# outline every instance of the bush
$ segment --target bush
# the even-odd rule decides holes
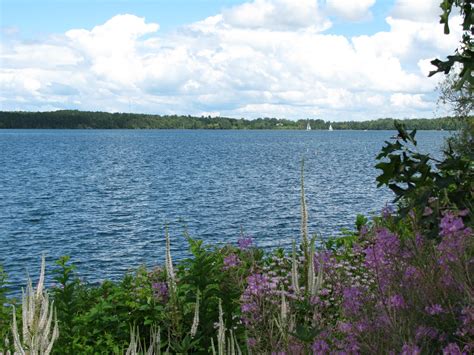
[[[456,210],[472,210],[472,202],[474,198],[474,165],[471,157],[460,153],[450,147],[444,152],[445,156],[443,160],[437,160],[416,150],[417,142],[415,138],[416,130],[408,133],[403,125],[397,123],[398,137],[395,142],[387,142],[376,159],[382,160],[375,167],[382,170],[382,174],[377,177],[378,186],[386,185],[396,194],[395,202],[399,202],[398,218],[402,219],[411,216],[415,216],[420,225],[420,230],[427,238],[439,238],[439,224],[443,211],[451,209]],[[472,226],[472,217],[468,214],[465,218],[465,222]]]

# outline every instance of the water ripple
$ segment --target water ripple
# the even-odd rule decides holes
[[[128,270],[141,264],[153,265],[164,260],[164,226],[168,225],[172,239],[173,255],[177,259],[187,256],[187,248],[183,232],[210,242],[231,243],[236,242],[241,228],[253,235],[261,247],[289,246],[299,234],[299,211],[300,159],[305,157],[305,182],[309,207],[310,231],[324,236],[335,235],[342,227],[351,227],[357,213],[369,214],[380,209],[392,196],[388,191],[375,188],[375,158],[383,143],[394,132],[242,131],[126,131],[54,130],[2,130],[0,135],[0,260],[15,288],[25,284],[26,269],[34,276],[37,272],[41,253],[47,254],[48,267],[61,255],[70,254],[82,277],[92,282],[118,277]],[[444,132],[420,132],[420,148],[438,153]]]

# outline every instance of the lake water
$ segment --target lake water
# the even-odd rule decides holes
[[[383,144],[394,132],[384,131],[204,131],[165,130],[0,130],[0,260],[14,286],[24,285],[27,269],[33,276],[38,273],[41,253],[46,253],[49,268],[60,255],[69,254],[78,266],[79,275],[92,282],[119,277],[126,271],[141,264],[153,265],[164,261],[164,227],[168,225],[172,241],[173,257],[178,259],[188,255],[183,231],[208,242],[233,243],[239,238],[241,228],[255,238],[257,245],[264,247],[289,246],[294,238],[299,238],[300,216],[300,160],[305,158],[305,181],[309,213],[309,231],[325,237],[338,234],[342,227],[351,228],[358,213],[369,215],[378,211],[394,197],[389,190],[376,188],[375,158]],[[446,132],[418,132],[420,150],[439,154]]]

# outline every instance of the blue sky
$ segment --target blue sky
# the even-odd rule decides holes
[[[169,31],[181,25],[197,21],[219,12],[223,8],[235,5],[243,1],[231,0],[220,1],[212,0],[1,0],[2,8],[2,26],[19,28],[25,38],[34,37],[38,34],[61,33],[73,28],[91,28],[108,20],[117,14],[128,13],[147,18],[148,21],[159,23],[162,30]]]
[[[444,36],[438,21],[438,0],[253,0],[249,1],[173,0],[0,0],[1,21],[0,72],[0,108],[4,110],[43,110],[70,109],[141,112],[167,114],[221,115],[252,118],[270,116],[294,119],[311,117],[335,120],[357,120],[384,117],[431,117],[446,113],[437,106],[435,88],[440,78],[426,78],[431,58],[450,54],[456,48],[460,33],[454,17],[454,30],[452,36]]]
[[[186,24],[201,20],[207,17],[218,13],[224,9],[246,2],[242,0],[1,0],[1,21],[3,27],[18,28],[25,39],[53,33],[61,33],[73,28],[91,28],[98,24],[103,23],[115,15],[121,13],[128,13],[147,18],[148,22],[159,22],[161,31],[166,32]],[[370,20],[365,20],[354,22],[336,21],[335,26],[328,32],[338,34],[349,35],[372,34],[389,28],[384,20],[393,8],[394,4],[393,0],[382,0],[375,2],[371,9],[373,16]]]

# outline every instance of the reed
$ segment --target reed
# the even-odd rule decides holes
[[[13,306],[12,332],[13,336],[15,353],[22,354],[36,354],[47,355],[51,353],[54,343],[59,336],[59,329],[54,306],[54,301],[50,302],[47,292],[44,289],[45,265],[45,258],[43,255],[42,259],[40,277],[35,291],[33,288],[31,278],[28,278],[26,292],[23,291],[22,302],[22,329],[21,334],[17,323],[15,307]]]

